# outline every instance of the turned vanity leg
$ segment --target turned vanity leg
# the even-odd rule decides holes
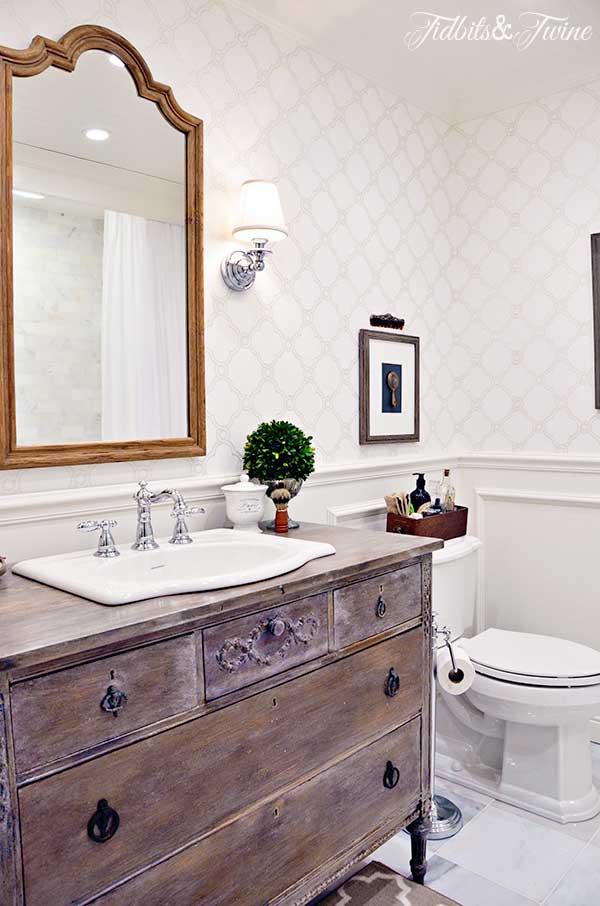
[[[411,836],[411,852],[410,867],[413,879],[418,884],[423,885],[426,873],[427,865],[426,853],[427,847],[427,837],[429,829],[429,818],[420,818],[410,824],[407,829]]]

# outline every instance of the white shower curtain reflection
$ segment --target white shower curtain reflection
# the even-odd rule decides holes
[[[145,219],[141,217],[105,210],[104,224],[102,331],[102,439],[106,441],[187,437],[187,366],[185,264],[185,234],[182,226]]]

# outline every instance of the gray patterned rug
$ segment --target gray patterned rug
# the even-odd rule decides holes
[[[460,906],[455,902],[425,887],[416,885],[377,862],[372,862],[347,881],[339,888],[320,902],[319,906]]]

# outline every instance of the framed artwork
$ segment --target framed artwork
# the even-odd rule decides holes
[[[365,329],[359,332],[359,380],[360,444],[414,442],[420,440],[419,359],[419,338]]]
[[[600,410],[600,233],[591,234],[592,279],[593,297],[594,352],[594,370],[595,392],[595,408]]]

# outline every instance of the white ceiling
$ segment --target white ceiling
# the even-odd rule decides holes
[[[185,211],[185,136],[166,121],[154,103],[139,97],[129,71],[110,64],[108,54],[91,50],[81,56],[72,74],[52,66],[36,77],[16,78],[13,84],[14,188],[44,194],[44,200],[17,200],[16,204],[82,213],[101,218],[105,207],[153,219],[182,223]],[[111,138],[104,142],[92,142],[85,137],[84,131],[92,126],[109,130]]]
[[[154,103],[138,97],[132,77],[126,69],[112,65],[107,54],[101,51],[89,51],[81,55],[72,74],[52,66],[36,77],[16,78],[13,83],[13,134],[16,143],[61,153],[70,157],[149,176],[181,185],[185,178],[185,136],[166,121]],[[109,140],[104,142],[88,141],[83,132],[90,127],[104,128],[111,133]]]
[[[460,122],[600,78],[600,0],[544,0],[540,2],[508,0],[497,3],[488,0],[380,0],[232,0],[235,4],[260,19],[289,29],[304,43],[424,109],[435,113],[450,123]],[[504,15],[515,31],[523,29],[518,15],[532,9],[556,17],[570,16],[570,24],[593,27],[592,40],[556,42],[538,41],[520,53],[510,41],[428,41],[411,52],[404,43],[404,35],[415,27],[410,14],[423,10],[450,17],[465,15],[471,20],[485,16],[494,24],[498,14]]]

